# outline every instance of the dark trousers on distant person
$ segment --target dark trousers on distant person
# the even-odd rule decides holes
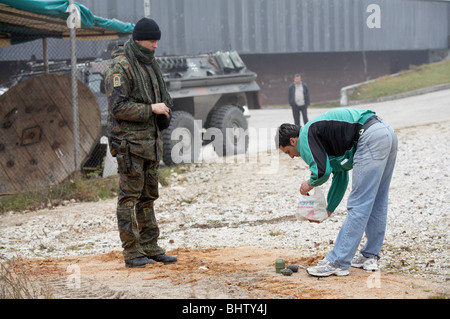
[[[308,122],[307,107],[306,105],[301,105],[303,106],[294,105],[296,106],[292,106],[292,110],[294,119],[294,124],[298,126],[300,126],[300,112],[302,113],[304,125]]]

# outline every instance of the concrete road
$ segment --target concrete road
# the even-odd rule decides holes
[[[395,129],[444,121],[450,121],[450,90],[444,90],[417,96],[391,101],[353,106],[352,107],[360,109],[370,109],[374,111],[385,120]],[[293,118],[291,109],[264,109],[262,110],[250,110],[251,116],[249,120],[250,139],[249,152],[254,152],[264,150],[269,143],[271,147],[275,147],[272,137],[265,138],[263,132],[272,130],[275,131],[278,126],[284,123],[293,123]],[[325,108],[312,108],[308,110],[308,116],[311,119],[329,110]]]
[[[444,121],[450,121],[450,90],[444,90],[392,101],[353,106],[352,107],[360,109],[370,109],[374,111],[385,120],[395,129]],[[292,109],[272,109],[250,110],[249,127],[249,134],[250,138],[249,147],[249,153],[261,152],[275,148],[274,138],[277,127],[284,123],[293,123]],[[202,148],[202,159],[206,160],[217,157],[214,152],[211,144]],[[311,119],[331,109],[326,108],[312,108],[308,110],[308,116]]]
[[[407,98],[391,101],[354,106],[354,108],[365,109],[371,109],[392,125],[394,129],[444,121],[450,121],[450,90],[444,90]],[[293,123],[292,109],[288,109],[274,109],[250,110],[251,117],[249,119],[249,135],[250,139],[248,153],[253,154],[259,152],[276,149],[274,141],[276,130],[282,123]],[[205,161],[218,159],[218,156],[214,153],[212,143],[203,147],[200,156],[199,161]],[[113,158],[108,156],[108,160],[105,164],[104,177],[111,175],[115,175],[117,171],[117,164]],[[309,118],[311,119],[329,110],[325,108],[315,109],[313,108],[308,111]]]
[[[387,121],[395,128],[399,128],[437,122],[450,120],[450,90],[444,90],[418,96],[410,97],[398,100],[375,103],[364,105],[350,106],[359,109],[370,109],[376,112],[381,117]],[[266,127],[277,127],[281,124],[287,122],[292,123],[293,119],[291,109],[264,109],[262,110],[250,110],[251,116],[249,120],[249,127],[259,128]],[[325,108],[310,108],[308,111],[309,118],[311,119],[329,110]]]

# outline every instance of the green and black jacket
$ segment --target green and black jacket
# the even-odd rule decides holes
[[[361,110],[349,108],[341,108],[329,111],[313,119],[300,129],[298,148],[302,159],[309,165],[311,173],[310,180],[311,186],[316,187],[321,185],[327,181],[332,172],[333,178],[327,197],[327,209],[332,212],[337,208],[345,193],[349,180],[348,173],[353,167],[353,159],[362,127],[369,117],[375,115],[375,112],[368,110]]]

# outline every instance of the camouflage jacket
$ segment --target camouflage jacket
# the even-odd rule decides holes
[[[156,114],[152,113],[151,105],[143,103],[136,98],[138,95],[138,88],[132,76],[132,68],[121,46],[113,54],[113,60],[104,73],[105,83],[105,89],[108,101],[108,120],[107,129],[110,149],[113,156],[117,155],[117,150],[112,145],[112,140],[117,140],[119,144],[124,139],[128,142],[130,153],[152,161],[159,161],[162,155],[163,146],[162,135],[158,127]],[[155,101],[158,102],[164,102],[170,108],[172,108],[172,101],[170,98],[166,101]],[[148,81],[151,81],[150,76]]]

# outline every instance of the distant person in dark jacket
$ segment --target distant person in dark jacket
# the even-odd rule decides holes
[[[310,99],[308,89],[305,83],[302,82],[301,74],[296,74],[294,78],[294,82],[290,85],[289,90],[289,103],[292,108],[294,120],[295,125],[300,126],[300,110],[302,113],[304,125],[308,122],[307,108],[310,106]]]

